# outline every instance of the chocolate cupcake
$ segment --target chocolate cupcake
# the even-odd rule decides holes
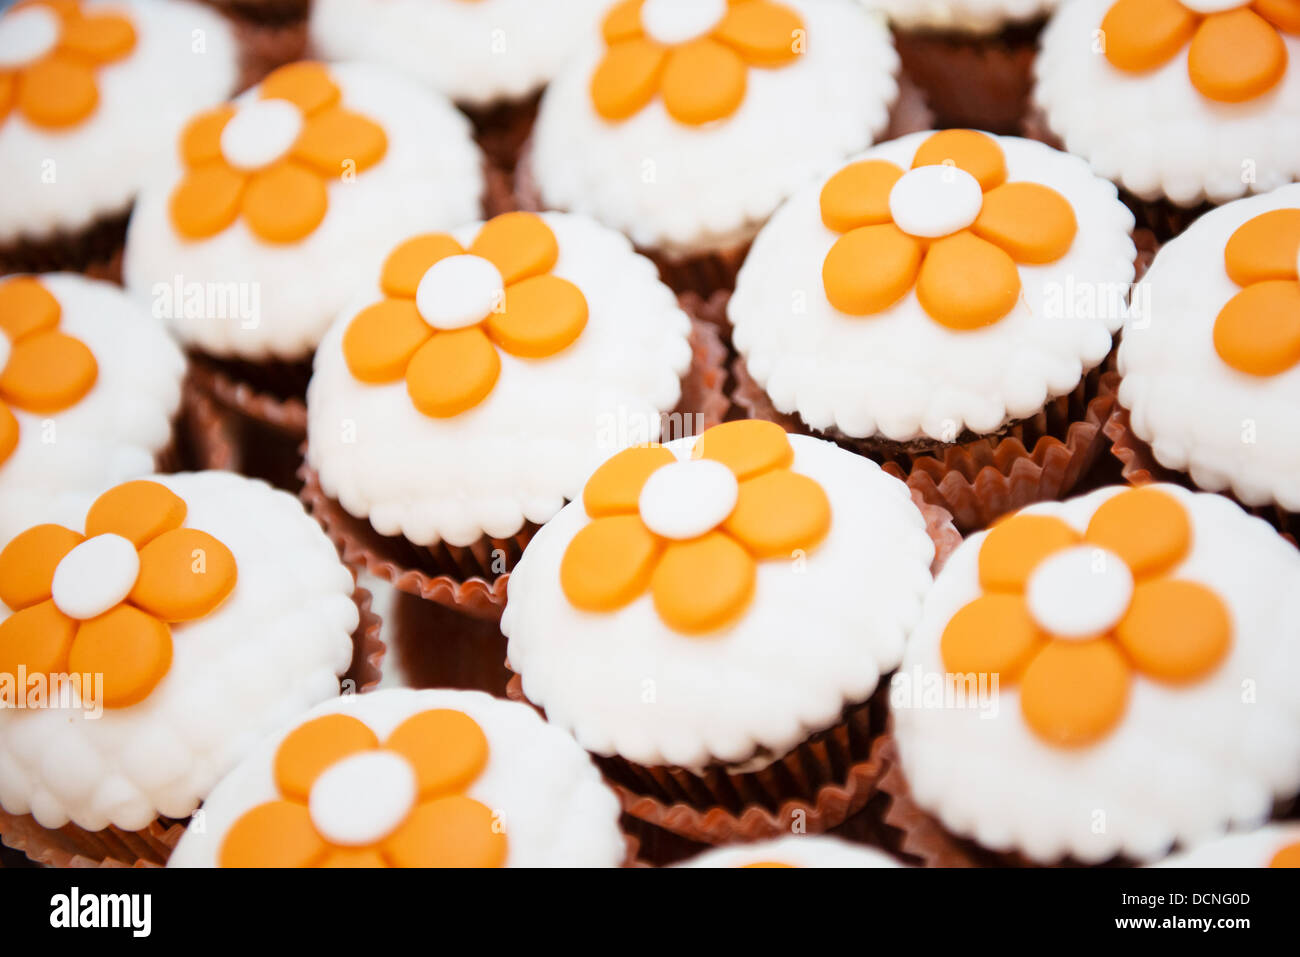
[[[835,441],[884,463],[953,514],[962,529],[979,528],[1017,506],[1067,493],[1105,447],[1101,429],[1113,401],[1101,388],[1102,367],[1124,315],[1135,268],[1132,215],[1118,199],[1113,185],[1093,175],[1082,161],[1037,142],[961,130],[916,134],[880,145],[793,197],[760,233],[746,260],[727,310],[738,354],[736,399],[750,414]]]
[[[157,0],[24,0],[0,14],[0,181],[0,272],[88,271],[105,278],[117,278],[128,213],[138,191],[160,172],[160,157],[190,114],[233,93],[240,73],[234,35],[221,18],[194,3]]]
[[[1235,834],[1202,843],[1182,853],[1172,855],[1155,866],[1163,867],[1226,868],[1300,868],[1300,823],[1280,823],[1249,832]]]

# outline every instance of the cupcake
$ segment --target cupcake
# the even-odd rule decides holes
[[[179,833],[173,823],[190,815],[213,786],[266,734],[303,709],[334,696],[354,654],[351,635],[359,622],[352,577],[329,542],[290,496],[230,473],[211,472],[144,478],[114,487],[85,508],[86,498],[67,499],[62,523],[35,525],[12,540],[0,554],[0,674],[7,698],[0,724],[0,839],[45,863],[164,861]]]
[[[751,415],[777,420],[791,430],[823,436],[884,462],[950,512],[965,530],[982,527],[1011,508],[1067,493],[1103,448],[1101,428],[1113,400],[1100,387],[1102,367],[1124,315],[1135,268],[1134,221],[1110,183],[1093,175],[1082,161],[1034,141],[961,130],[914,134],[875,147],[835,173],[797,193],[760,233],[741,271],[728,311],[738,354],[736,399]]]
[[[1127,476],[1135,481],[1182,476],[1204,490],[1230,492],[1243,504],[1295,531],[1294,516],[1300,512],[1300,284],[1296,277],[1300,255],[1300,185],[1291,185],[1267,194],[1236,201],[1206,214],[1161,251],[1134,295],[1145,307],[1127,322],[1118,355],[1120,405],[1109,427]]]
[[[324,336],[308,392],[307,501],[341,546],[346,558],[407,591],[481,615],[498,616],[505,597],[505,576],[536,529],[580,493],[586,476],[609,455],[628,445],[697,433],[726,414],[724,351],[706,327],[693,325],[647,259],[636,254],[625,237],[580,215],[514,212],[445,233],[420,231],[394,247],[361,294]]]
[[[888,16],[905,74],[921,87],[940,127],[969,127],[1003,133],[1016,133],[1027,110],[1038,37],[1048,14],[1056,7],[1058,0],[859,0],[867,6]]]
[[[1300,824],[1291,823],[1267,826],[1248,833],[1231,835],[1203,843],[1182,853],[1171,856],[1156,866],[1165,867],[1224,868],[1300,868]]]
[[[1037,504],[970,538],[955,551],[929,592],[890,695],[901,781],[883,784],[897,802],[885,819],[904,831],[902,850],[929,863],[1142,863],[1238,827],[1257,826],[1297,791],[1300,731],[1300,555],[1268,526],[1222,496],[1194,493],[1170,484],[1135,489],[1106,488],[1066,502]]]
[[[889,125],[891,107],[899,97],[898,59],[884,25],[849,0],[632,0],[611,6],[599,37],[582,49],[547,89],[518,182],[521,203],[585,213],[623,232],[657,261],[674,289],[705,294],[730,286],[747,244],[780,202],[810,178],[825,173],[847,156],[870,145]]]
[[[607,0],[398,0],[315,0],[310,14],[309,41],[313,54],[327,60],[380,62],[408,73],[459,104],[473,118],[480,143],[490,158],[503,169],[512,169],[535,116],[539,92],[562,68],[581,43],[594,33]]]
[[[530,708],[474,692],[402,689],[336,699],[312,709],[262,742],[213,790],[203,807],[203,827],[190,827],[169,862],[169,867],[616,867],[624,861],[627,847],[618,826],[619,804],[585,754],[569,737],[542,722]]]
[[[180,450],[173,424],[180,406],[185,360],[164,327],[114,285],[68,273],[0,278],[0,548],[32,524],[58,495],[76,492],[95,494],[107,486],[177,465]]]
[[[1033,98],[1041,116],[1033,123],[1038,135],[1052,138],[1091,163],[1095,172],[1121,185],[1143,221],[1163,240],[1177,234],[1208,204],[1219,204],[1256,192],[1265,192],[1300,178],[1300,154],[1295,130],[1300,126],[1300,16],[1293,3],[1262,0],[1252,3],[1181,0],[1079,0],[1062,4],[1043,34]]]
[[[227,97],[236,87],[240,67],[233,34],[222,18],[192,3],[157,0],[23,0],[0,14],[0,181],[0,273],[87,270],[106,278],[116,278],[128,214],[138,191],[159,173],[160,143],[170,143],[190,113]]]
[[[193,356],[195,386],[229,410],[237,461],[204,460],[210,467],[237,467],[290,486],[305,428],[304,394],[315,347],[347,301],[373,276],[393,243],[419,230],[455,225],[478,216],[484,184],[481,157],[471,138],[468,121],[446,100],[408,79],[374,65],[299,63],[283,67],[232,103],[194,116],[180,138],[175,171],[152,182],[142,193],[128,232],[125,279],[131,293],[152,301]]]
[[[510,578],[502,629],[523,696],[588,750],[619,791],[628,814],[704,844],[772,837],[802,826],[814,834],[836,826],[866,804],[880,771],[871,746],[881,725],[874,696],[883,675],[897,667],[931,581],[931,566],[941,561],[957,536],[943,510],[916,505],[906,486],[871,462],[818,439],[787,435],[773,423],[750,420],[715,426],[697,439],[631,448],[611,458],[589,478],[581,496],[539,531]]]
[[[728,845],[707,851],[678,866],[688,868],[891,868],[901,866],[897,861],[877,849],[847,842],[836,837],[815,836],[789,836],[744,844]]]

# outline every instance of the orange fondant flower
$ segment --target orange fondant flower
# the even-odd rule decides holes
[[[1213,340],[1217,353],[1230,367],[1254,376],[1272,376],[1287,371],[1300,362],[1300,209],[1280,209],[1261,214],[1240,227],[1225,246],[1225,265],[1229,277],[1243,289],[1222,308],[1214,325]]]
[[[914,287],[920,304],[934,320],[953,330],[970,330],[993,324],[1011,312],[1020,296],[1021,282],[1017,264],[1047,264],[1067,254],[1078,230],[1075,212],[1059,192],[1035,182],[1008,182],[1003,151],[989,135],[967,130],[948,130],[934,134],[921,145],[908,172],[885,160],[863,160],[847,166],[827,182],[820,196],[822,221],[833,232],[842,233],[823,262],[823,283],[828,300],[838,311],[859,317],[888,310]]]
[[[0,600],[15,613],[0,623],[0,673],[15,674],[21,666],[30,674],[103,674],[103,704],[109,708],[125,707],[143,700],[168,672],[173,654],[170,624],[198,619],[214,611],[235,587],[237,572],[234,558],[227,547],[209,534],[182,526],[188,510],[185,502],[159,483],[141,480],[123,484],[103,494],[87,512],[84,535],[53,523],[36,526],[17,536],[0,554]]]
[[[29,122],[40,127],[59,129],[76,125],[94,113],[99,97],[95,73],[99,66],[127,57],[135,45],[136,37],[131,21],[118,14],[84,15],[77,0],[21,0],[0,19],[0,123],[15,109]]]
[[[491,809],[462,793],[482,772],[488,760],[489,744],[477,722],[459,710],[437,709],[419,713],[401,723],[382,744],[369,726],[352,716],[334,713],[304,723],[284,738],[275,755],[273,773],[279,799],[261,804],[244,813],[225,835],[218,858],[222,867],[499,867],[505,863],[508,841]]]
[[[74,405],[88,393],[97,380],[98,368],[94,355],[84,343],[58,330],[61,313],[61,305],[36,278],[20,277],[0,282],[0,465],[11,456],[19,440],[19,426],[10,406],[40,415],[56,413]]]
[[[1269,868],[1300,868],[1300,842],[1293,842],[1279,850],[1271,859],[1269,864]]]
[[[310,235],[325,217],[328,206],[327,182],[346,173],[359,173],[377,164],[387,152],[387,138],[382,126],[340,104],[341,93],[322,64],[302,61],[279,68],[262,81],[259,100],[244,104],[227,104],[196,116],[181,134],[180,149],[187,172],[170,197],[170,215],[177,232],[187,239],[203,239],[222,232],[242,214],[251,232],[270,243],[290,243]]]
[[[587,323],[588,309],[584,295],[573,283],[550,274],[560,254],[554,234],[539,216],[519,212],[500,215],[485,224],[467,251],[448,234],[426,234],[406,241],[391,253],[382,269],[381,286],[386,298],[357,314],[344,333],[343,350],[350,371],[361,383],[388,384],[405,378],[410,399],[420,411],[433,418],[453,417],[477,405],[492,391],[501,370],[497,347],[517,357],[540,358],[559,353],[578,337]]]
[[[611,9],[602,26],[607,49],[591,80],[591,95],[598,114],[611,121],[625,120],[640,111],[659,93],[669,114],[682,124],[701,125],[733,114],[745,98],[748,67],[775,68],[788,64],[801,52],[802,20],[792,9],[770,0],[624,0]]]
[[[1223,601],[1209,587],[1169,575],[1189,551],[1193,532],[1188,514],[1176,499],[1155,487],[1125,491],[1111,498],[1095,512],[1083,536],[1058,517],[1016,514],[991,529],[979,551],[979,579],[983,594],[959,610],[949,622],[940,641],[944,668],[955,674],[999,674],[1001,681],[1019,683],[1022,715],[1032,731],[1049,744],[1065,748],[1089,746],[1107,735],[1123,717],[1134,672],[1167,684],[1188,684],[1208,676],[1223,660],[1231,643],[1232,619]]]
[[[1101,22],[1106,57],[1113,66],[1128,72],[1144,72],[1164,65],[1188,46],[1188,71],[1192,84],[1206,99],[1236,104],[1256,98],[1273,88],[1285,75],[1289,54],[1279,31],[1300,35],[1300,2],[1296,0],[1260,0],[1232,3],[1185,0],[1117,0]]]
[[[560,583],[571,604],[583,610],[606,612],[625,606],[650,589],[658,615],[677,631],[694,634],[715,630],[737,619],[752,599],[758,560],[788,558],[819,543],[830,529],[830,501],[816,480],[791,470],[794,452],[783,430],[773,423],[749,419],[712,427],[698,438],[690,461],[680,462],[668,448],[653,445],[628,449],[611,458],[592,475],[583,492],[583,505],[593,521],[579,532],[565,550],[560,569]]]

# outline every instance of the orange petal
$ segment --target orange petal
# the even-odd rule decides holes
[[[272,801],[257,806],[244,813],[231,827],[223,839],[219,853],[219,865],[224,868],[258,868],[285,867],[302,868],[314,866],[327,854],[327,845],[314,829],[307,806],[287,801]]]
[[[292,162],[285,161],[253,174],[244,195],[242,208],[250,229],[259,237],[271,243],[285,243],[298,241],[311,234],[324,218],[328,207],[328,198],[325,184],[317,174]]]
[[[823,487],[810,477],[784,468],[761,474],[740,484],[737,503],[724,524],[724,529],[738,540],[758,559],[791,558],[796,551],[810,549],[821,541],[830,529],[831,507]]]
[[[375,733],[365,724],[351,715],[335,713],[315,718],[300,725],[287,735],[278,746],[274,760],[273,771],[277,790],[286,797],[307,803],[312,785],[328,767],[353,754],[378,748],[380,744]]]
[[[0,600],[10,609],[16,611],[49,599],[55,570],[60,561],[84,540],[83,536],[62,526],[51,524],[42,524],[30,528],[15,537],[0,553]]]
[[[1054,553],[1079,544],[1082,538],[1076,530],[1060,519],[1053,516],[1029,514],[1015,514],[994,525],[981,544],[978,561],[980,585],[987,590],[1023,592],[1034,569],[1044,560]]]
[[[1021,711],[1029,727],[1048,744],[1065,748],[1084,747],[1101,739],[1117,725],[1126,710],[1131,675],[1130,667],[1113,641],[1104,638],[1090,641],[1050,641],[1033,659],[1024,672],[1021,683]]]
[[[1014,260],[1004,250],[966,231],[934,241],[925,257],[916,286],[918,299],[928,314],[943,326],[959,331],[978,329],[999,321],[1015,308],[1021,293],[1020,276]]]
[[[602,22],[602,35],[607,45],[611,45],[644,35],[640,17],[644,0],[623,0],[609,9]]]
[[[448,709],[435,709],[419,713],[403,721],[384,742],[384,748],[400,753],[409,761],[415,771],[419,796],[423,800],[464,789],[481,773],[488,760],[489,743],[481,728],[472,718],[460,711]]]
[[[1225,247],[1225,264],[1228,274],[1238,285],[1245,286],[1269,280],[1297,279],[1297,260],[1300,256],[1300,209],[1277,209],[1251,219],[1236,230]]]
[[[136,480],[119,485],[100,496],[88,510],[85,526],[87,538],[104,534],[115,534],[127,539],[139,548],[166,531],[180,528],[187,514],[187,506],[183,499],[161,484],[147,480]]]
[[[769,67],[788,62],[798,56],[796,40],[804,29],[803,21],[792,9],[770,0],[749,0],[749,2],[732,4],[713,34],[715,38],[736,50],[746,62],[758,66]]]
[[[671,50],[664,67],[661,84],[664,103],[670,115],[679,122],[690,125],[701,125],[724,118],[734,113],[743,101],[747,84],[746,64],[734,50],[706,37],[690,41]]]
[[[1175,0],[1117,0],[1100,23],[1105,45],[1105,55],[1111,64],[1119,69],[1131,72],[1147,71],[1166,63],[1192,39],[1200,17]]]
[[[663,620],[675,630],[689,634],[701,634],[726,626],[742,615],[752,599],[757,571],[755,560],[729,535],[715,531],[693,540],[669,543],[651,578],[651,588],[656,609]]]
[[[1225,305],[1216,320],[1213,333],[1215,349],[1224,362],[1238,371],[1257,376],[1271,376],[1285,372],[1300,362],[1300,284],[1293,280],[1276,280],[1253,284],[1242,290]]]
[[[599,115],[608,120],[615,121],[623,120],[637,113],[649,103],[656,93],[667,56],[667,49],[643,36],[613,44],[608,50],[593,74],[590,89],[594,107]]]
[[[246,181],[245,177],[231,168],[223,161],[215,161],[189,171],[171,194],[169,205],[170,218],[177,232],[185,239],[203,239],[220,233],[233,223],[238,215]]]
[[[280,67],[267,76],[261,83],[260,94],[262,99],[285,99],[297,105],[304,114],[312,114],[336,103],[340,97],[340,91],[331,79],[325,65],[316,62],[302,61]]]
[[[135,47],[136,33],[130,21],[123,17],[109,14],[73,18],[64,22],[58,44],[60,49],[79,54],[99,63],[106,63],[124,57]]]
[[[1193,85],[1205,96],[1218,102],[1237,103],[1253,99],[1273,88],[1285,76],[1288,60],[1287,48],[1277,31],[1270,23],[1248,8],[1209,15],[1196,31],[1189,50],[1188,69]]]
[[[325,176],[341,176],[348,164],[358,173],[373,166],[385,155],[387,148],[387,137],[383,128],[364,116],[340,107],[333,107],[309,116],[299,137],[292,149],[292,154]]]
[[[639,597],[647,588],[662,547],[660,540],[647,529],[636,514],[599,518],[579,531],[566,548],[560,567],[560,584],[571,604],[582,610],[607,612],[622,607]]]
[[[6,118],[14,105],[16,98],[18,84],[16,74],[0,72],[0,122]]]
[[[237,581],[237,569],[234,556],[226,546],[210,534],[196,529],[182,528],[164,532],[139,551],[140,572],[128,600],[166,622],[181,622],[201,618],[216,609],[232,591]]]
[[[586,298],[578,287],[567,280],[551,275],[541,275],[507,286],[502,311],[491,314],[486,322],[489,334],[507,353],[524,358],[540,358],[556,354],[576,340],[588,322],[588,307]]]
[[[980,214],[972,228],[973,232],[1007,252],[1016,262],[1035,265],[1050,263],[1062,258],[1070,250],[1077,232],[1077,220],[1073,208],[1065,197],[1052,188],[1031,182],[1014,182],[997,187],[986,194]]]
[[[1032,619],[1023,596],[1016,594],[986,594],[962,607],[950,620],[944,630],[941,641],[941,652],[945,669],[952,674],[999,675],[1002,681],[1011,682],[1017,680],[1033,656],[1043,645],[1042,636]]]
[[[21,665],[28,673],[50,675],[67,673],[70,650],[77,632],[78,622],[62,614],[52,602],[48,600],[16,612],[0,623],[0,675],[16,676]]]
[[[1300,0],[1256,0],[1251,6],[1256,12],[1282,31],[1294,34],[1300,34]]]
[[[895,164],[881,160],[863,160],[846,166],[827,181],[820,194],[820,207],[823,223],[830,229],[837,232],[847,232],[857,227],[890,223],[892,216],[889,204],[892,188],[905,172]]]
[[[483,225],[469,249],[470,253],[487,259],[497,267],[505,284],[510,285],[528,277],[537,276],[550,270],[556,263],[559,253],[558,244],[552,231],[542,218],[530,212],[510,212],[493,218]]]
[[[491,810],[479,802],[462,795],[453,795],[418,805],[400,828],[383,843],[383,851],[398,867],[441,868],[486,868],[503,866],[507,853],[507,839],[496,817]]]
[[[882,312],[895,304],[913,287],[923,262],[923,245],[891,223],[856,228],[840,237],[824,259],[822,270],[823,284],[828,301],[839,311],[852,316],[864,316]]]
[[[1282,848],[1269,860],[1268,868],[1300,868],[1300,842],[1294,842]]]
[[[22,114],[34,125],[47,128],[63,128],[77,124],[94,112],[98,103],[98,92],[93,69],[86,61],[74,55],[55,52],[23,69],[17,91],[17,105]]]
[[[226,104],[199,114],[187,124],[181,135],[180,142],[181,157],[187,166],[194,167],[222,159],[221,138],[224,128],[235,114],[235,109],[232,105]]]
[[[13,344],[8,363],[0,374],[0,396],[17,407],[38,414],[52,414],[63,410],[77,403],[91,390],[98,378],[98,365],[91,350],[78,339],[57,331],[45,331],[23,337]]]
[[[738,481],[743,482],[764,471],[787,467],[793,462],[794,452],[784,429],[772,422],[754,419],[729,422],[708,429],[700,436],[692,450],[692,458],[706,458],[721,462],[733,471]]]
[[[416,408],[430,417],[439,418],[453,417],[474,407],[489,395],[499,376],[500,359],[495,347],[480,327],[475,326],[453,331],[439,331],[414,354],[407,368],[406,377],[408,392]]]
[[[974,176],[984,191],[990,191],[1005,182],[1007,174],[1005,157],[998,143],[987,134],[971,130],[951,129],[936,133],[925,141],[914,156],[912,168],[952,164]]]
[[[1129,610],[1116,629],[1117,638],[1139,670],[1156,679],[1174,683],[1185,683],[1202,678],[1216,668],[1226,655],[1231,642],[1232,626],[1229,612],[1221,598],[1207,587],[1193,582],[1164,578],[1137,585]]]
[[[4,464],[16,448],[21,434],[17,420],[7,405],[0,401],[0,467]]]
[[[385,868],[389,866],[387,860],[379,850],[373,847],[349,848],[331,847],[324,856],[314,866],[321,868],[355,868],[374,869]]]
[[[12,341],[16,341],[35,332],[52,330],[58,325],[61,314],[61,305],[39,280],[33,277],[21,276],[0,282],[0,331]]]
[[[128,605],[119,605],[100,616],[81,623],[69,655],[69,668],[73,673],[104,674],[103,696],[104,706],[111,708],[126,707],[143,701],[168,672],[172,658],[172,640],[168,627],[150,614]]]
[[[1107,500],[1094,514],[1084,535],[1087,542],[1115,553],[1126,563],[1135,579],[1146,578],[1168,570],[1184,557],[1191,545],[1192,527],[1186,511],[1178,501],[1167,493],[1155,488],[1139,488],[1124,491]]]
[[[610,458],[593,473],[586,484],[583,495],[584,508],[590,517],[594,518],[637,511],[640,494],[649,476],[663,466],[677,462],[676,456],[661,445],[647,445],[627,449]]]
[[[385,260],[381,277],[381,289],[390,296],[414,299],[420,282],[427,271],[436,263],[447,257],[464,253],[463,246],[452,237],[444,233],[433,233],[414,237],[404,242],[393,250]]]
[[[380,384],[398,381],[403,377],[414,354],[433,334],[433,330],[421,317],[412,299],[385,299],[366,308],[354,318],[345,331],[342,344],[344,357],[353,376],[363,383]]]

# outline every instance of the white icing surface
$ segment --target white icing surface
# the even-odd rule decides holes
[[[822,835],[801,835],[720,847],[705,852],[677,866],[688,868],[725,868],[744,867],[759,863],[779,863],[801,868],[891,868],[905,866],[877,849]]]
[[[1300,842],[1300,824],[1291,822],[1269,825],[1247,833],[1236,833],[1200,844],[1184,852],[1172,855],[1154,866],[1163,867],[1263,868],[1269,866],[1271,860],[1279,851],[1293,843]]]
[[[227,162],[238,169],[253,170],[269,165],[287,152],[301,132],[304,118],[300,109],[293,103],[280,99],[266,99],[248,103],[240,108],[223,129],[220,138],[220,149]]]
[[[1019,267],[1022,294],[1011,314],[983,329],[955,333],[933,320],[921,307],[914,288],[889,310],[858,318],[839,313],[827,300],[822,279],[823,261],[839,236],[822,223],[819,200],[827,176],[797,192],[760,232],[742,268],[728,310],[735,345],[753,377],[783,414],[796,413],[814,430],[835,428],[852,437],[880,436],[905,442],[923,436],[950,442],[965,429],[984,434],[997,431],[1009,421],[1037,414],[1050,398],[1069,393],[1108,354],[1134,274],[1133,216],[1119,201],[1113,185],[1092,175],[1083,161],[1032,141],[1009,137],[994,137],[1006,155],[1009,182],[1028,181],[1050,186],[1071,202],[1079,228],[1070,252],[1052,264]],[[883,159],[908,169],[919,146],[933,134],[924,131],[877,146],[860,157]],[[1097,307],[1080,307],[1084,293],[1096,294]]]
[[[357,60],[382,63],[408,73],[457,102],[476,107],[523,99],[543,87],[560,69],[580,43],[595,32],[610,0],[383,0],[314,0],[309,23],[309,44],[316,53],[327,60]]]
[[[807,31],[807,51],[790,63],[774,69],[748,68],[745,99],[734,115],[698,128],[673,121],[659,96],[633,117],[613,124],[596,114],[590,95],[590,79],[606,48],[602,40],[589,42],[558,77],[544,95],[532,142],[532,173],[546,206],[587,213],[630,236],[637,245],[673,255],[689,255],[737,246],[749,240],[780,202],[809,179],[830,170],[846,156],[865,148],[886,128],[897,93],[898,58],[885,27],[848,0],[782,0],[801,15]]]
[[[38,279],[61,304],[60,330],[82,341],[95,355],[99,372],[93,388],[77,404],[52,415],[33,414],[10,406],[19,424],[19,442],[12,456],[0,465],[0,548],[19,532],[40,520],[54,498],[64,493],[95,491],[154,471],[156,455],[172,442],[172,420],[180,405],[180,386],[185,370],[184,356],[161,324],[114,285],[71,274],[44,274]]]
[[[814,438],[789,436],[795,451],[793,470],[816,479],[828,495],[833,518],[828,538],[795,561],[759,561],[753,601],[737,622],[704,637],[676,633],[659,618],[648,592],[612,614],[574,609],[560,588],[558,572],[566,546],[589,521],[581,502],[569,504],[535,536],[511,576],[501,629],[509,638],[508,657],[530,701],[545,709],[549,723],[571,732],[587,750],[605,756],[617,754],[642,765],[673,765],[695,769],[714,763],[748,763],[759,749],[768,749],[770,759],[784,755],[810,735],[837,723],[844,705],[866,701],[883,675],[897,666],[930,582],[934,545],[905,485],[866,459]],[[689,457],[693,439],[668,444],[681,460]]]
[[[59,18],[50,8],[37,6],[14,11],[8,15],[0,16],[0,68],[11,69],[27,65],[39,59],[55,47],[61,31]]]
[[[726,13],[727,0],[647,0],[641,10],[642,23],[647,36],[665,45],[679,44],[708,34],[719,24]]]
[[[1064,550],[1042,562],[1035,570],[1027,584],[1025,596],[1031,616],[1039,627],[1060,638],[1089,639],[1106,633],[1120,621],[1129,607],[1134,588],[1133,576],[1123,559],[1104,549],[1084,545]]]
[[[1209,839],[1231,826],[1250,827],[1266,820],[1274,802],[1300,790],[1300,554],[1263,521],[1248,516],[1227,498],[1158,485],[1184,505],[1193,522],[1192,550],[1169,574],[1211,587],[1226,604],[1233,626],[1233,640],[1224,662],[1206,679],[1181,687],[1134,675],[1125,716],[1113,732],[1091,747],[1071,750],[1049,746],[1029,729],[1021,714],[1018,686],[1003,683],[991,707],[894,707],[895,732],[903,769],[915,800],[953,832],[996,851],[1016,850],[1041,863],[1068,856],[1089,864],[1120,855],[1144,862],[1166,855],[1174,844]],[[986,532],[969,537],[951,556],[928,595],[920,621],[909,642],[900,675],[911,678],[945,674],[940,648],[943,629],[958,610],[981,594],[976,560]],[[1024,512],[1059,516],[1082,533],[1096,508],[1122,489],[1106,488],[1068,502],[1034,505]]]
[[[1223,250],[1232,234],[1244,223],[1272,209],[1300,208],[1300,185],[1292,185],[1268,194],[1231,203],[1198,219],[1188,230],[1164,246],[1138,289],[1150,302],[1149,321],[1127,323],[1117,358],[1123,375],[1118,399],[1131,412],[1132,431],[1149,444],[1161,465],[1189,473],[1198,486],[1214,492],[1230,488],[1239,499],[1252,507],[1277,502],[1290,511],[1300,511],[1300,365],[1274,376],[1260,377],[1240,372],[1225,364],[1213,346],[1213,327],[1220,311],[1241,289],[1226,273]]]
[[[102,534],[89,539],[72,549],[59,563],[54,572],[51,597],[58,609],[67,616],[79,620],[86,620],[97,617],[127,598],[137,579],[140,565],[137,550],[132,542],[116,534]]]
[[[977,219],[983,204],[983,191],[974,176],[956,167],[926,166],[907,171],[892,188],[889,200],[890,212],[896,225],[909,235],[926,238],[940,238],[969,227]]]
[[[883,12],[894,26],[906,30],[954,31],[979,35],[996,33],[1007,26],[1045,16],[1056,7],[1058,0],[858,0],[869,8]]]
[[[182,176],[177,155],[170,173],[156,178],[141,194],[129,228],[124,269],[126,287],[138,298],[156,301],[161,287],[181,281],[207,289],[234,288],[246,298],[257,297],[259,316],[251,319],[233,308],[204,310],[203,317],[174,316],[169,323],[181,342],[217,356],[258,360],[273,357],[290,360],[308,358],[344,303],[375,276],[386,253],[398,240],[417,231],[454,226],[479,216],[484,183],[481,156],[471,137],[468,121],[448,101],[383,67],[361,64],[330,64],[329,73],[342,92],[342,104],[379,124],[387,135],[387,152],[375,166],[327,182],[329,208],[318,228],[302,241],[284,244],[263,243],[241,218],[220,234],[201,241],[185,241],[175,233],[168,210],[170,195]],[[258,97],[256,87],[235,101],[242,106]]]
[[[656,470],[646,482],[639,499],[638,508],[642,521],[652,532],[671,540],[688,540],[704,534],[722,523],[736,506],[740,487],[733,472],[720,462],[701,459],[673,464]]]
[[[1049,125],[1070,152],[1089,159],[1095,171],[1146,201],[1165,198],[1185,207],[1205,202],[1222,203],[1250,192],[1266,192],[1300,176],[1300,37],[1283,33],[1290,64],[1282,81],[1265,95],[1241,104],[1224,104],[1204,98],[1190,83],[1186,47],[1161,67],[1139,75],[1119,70],[1094,48],[1094,36],[1113,0],[1077,0],[1062,5],[1044,31],[1036,66],[1037,82],[1033,97],[1046,114]]]
[[[351,597],[354,581],[327,538],[292,495],[223,471],[151,477],[187,501],[186,527],[207,531],[231,549],[238,567],[238,584],[216,611],[196,621],[172,625],[173,657],[169,672],[144,701],[126,708],[106,709],[96,719],[81,709],[0,709],[0,805],[11,814],[31,813],[43,827],[58,828],[70,820],[89,831],[113,825],[126,830],[144,829],[156,816],[186,818],[221,777],[240,760],[261,736],[311,705],[339,694],[338,678],[349,666],[358,614]],[[92,496],[66,496],[46,519],[80,531]],[[11,613],[0,603],[0,621]]]
[[[396,689],[334,699],[296,717],[262,742],[213,791],[204,805],[205,829],[188,829],[168,863],[175,867],[215,866],[224,836],[243,813],[261,803],[280,798],[271,775],[275,751],[292,728],[323,714],[342,712],[357,718],[371,727],[381,741],[408,717],[430,709],[448,708],[465,712],[482,728],[489,742],[489,762],[463,793],[491,808],[506,830],[508,867],[618,867],[627,851],[618,824],[620,805],[586,755],[569,737],[545,722],[529,707],[476,692]]]
[[[455,330],[480,323],[490,315],[495,305],[499,303],[504,292],[504,283],[500,272],[492,262],[478,256],[466,254],[451,256],[437,262],[427,271],[418,286],[416,294],[417,308],[422,318],[434,329]]]
[[[416,802],[417,792],[415,771],[409,761],[394,752],[371,751],[355,754],[328,767],[313,784],[309,797],[309,808],[312,822],[319,834],[331,843],[344,846],[365,846],[387,837],[404,821]]]
[[[691,365],[690,322],[650,261],[633,253],[627,239],[583,217],[549,213],[542,216],[557,238],[560,256],[551,274],[572,281],[584,293],[590,314],[579,339],[558,354],[540,359],[519,359],[500,350],[501,374],[488,398],[473,408],[449,420],[430,418],[414,408],[404,380],[381,386],[361,384],[348,370],[342,351],[342,336],[356,313],[379,298],[378,268],[370,275],[370,288],[342,313],[323,341],[308,392],[309,463],[318,471],[322,488],[356,517],[366,517],[382,535],[400,534],[418,544],[469,545],[484,535],[507,537],[519,532],[526,521],[545,522],[580,491],[585,478],[600,462],[624,446],[659,437],[660,413],[672,410],[680,400],[680,381]],[[451,232],[467,248],[481,227],[475,222]]]
[[[0,242],[11,242],[19,238],[44,239],[61,230],[79,230],[101,217],[124,213],[139,189],[165,171],[170,145],[190,113],[228,97],[237,82],[238,53],[234,36],[225,19],[205,6],[180,0],[86,0],[84,12],[121,12],[131,20],[136,32],[136,47],[124,58],[101,66],[95,72],[100,101],[93,115],[72,128],[52,130],[34,126],[13,109],[0,126],[0,230]],[[200,37],[203,49],[194,49]]]

